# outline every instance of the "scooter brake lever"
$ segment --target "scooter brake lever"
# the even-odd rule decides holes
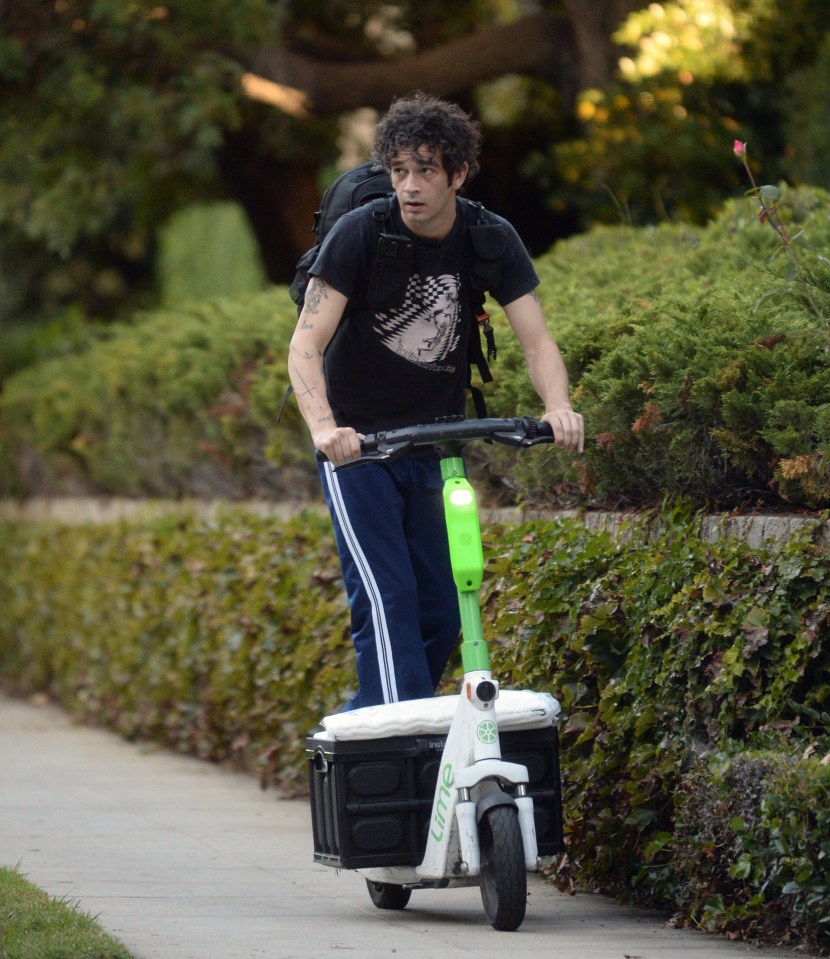
[[[514,430],[508,430],[491,434],[491,439],[509,446],[524,448],[539,444],[552,442],[554,438],[550,425],[544,421],[537,421],[529,417],[524,417],[515,421],[515,426]]]
[[[527,437],[523,438],[520,444],[523,447],[529,447],[545,443],[551,443],[555,441],[552,433],[533,436],[535,437]]]
[[[524,433],[515,431],[503,432],[493,433],[487,438],[496,442],[513,447],[519,447],[527,445],[527,438]]]
[[[409,440],[403,440],[399,442],[379,440],[375,451],[371,453],[364,453],[363,460],[387,460],[403,454],[412,449],[414,444]]]
[[[365,452],[359,457],[337,465],[333,467],[335,472],[354,467],[370,462],[384,462],[392,459],[408,450],[412,444],[408,441],[398,442],[400,443],[379,441],[376,448]]]

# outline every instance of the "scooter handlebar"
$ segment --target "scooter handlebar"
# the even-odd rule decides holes
[[[553,433],[550,424],[527,416],[514,418],[490,418],[476,419],[450,418],[432,423],[398,428],[366,435],[361,442],[362,457],[339,465],[337,470],[369,462],[386,461],[414,453],[480,439],[497,442],[510,446],[522,448],[553,441]],[[327,457],[318,450],[315,454],[318,461],[325,462]]]

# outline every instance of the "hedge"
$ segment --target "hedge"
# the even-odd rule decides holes
[[[830,576],[810,527],[787,542],[754,549],[726,536],[712,543],[699,537],[697,514],[670,508],[632,522],[618,538],[571,520],[485,528],[488,570],[482,597],[494,668],[507,685],[552,691],[568,716],[562,731],[568,855],[555,865],[556,878],[671,910],[681,920],[739,935],[799,943],[830,953],[830,857],[828,848],[830,721]],[[229,508],[206,520],[187,512],[108,527],[9,522],[0,525],[0,675],[7,690],[22,694],[45,690],[73,713],[134,738],[147,738],[207,759],[235,764],[296,795],[304,790],[303,737],[322,714],[339,709],[354,683],[348,619],[327,521],[313,511],[285,523]],[[445,680],[454,688],[456,663]]]
[[[798,241],[809,284],[797,282],[772,233],[758,218],[749,200],[728,202],[716,221],[703,230],[673,224],[639,229],[603,228],[562,243],[536,263],[542,280],[540,295],[575,384],[574,401],[585,417],[588,442],[585,456],[577,459],[550,452],[546,458],[515,461],[499,450],[496,472],[505,476],[512,466],[512,486],[548,503],[555,498],[612,506],[658,506],[665,496],[684,496],[716,510],[764,506],[820,508],[830,503],[830,321],[830,194],[804,187],[784,192],[780,210]],[[507,409],[533,408],[533,393],[518,371],[522,361],[514,343],[506,336],[492,393],[495,406]]]
[[[302,778],[302,736],[324,712],[338,710],[343,684],[348,683],[350,642],[333,542],[321,517],[313,512],[283,524],[228,510],[207,521],[185,511],[142,523],[78,527],[53,523],[0,523],[0,602],[5,613],[0,628],[0,678],[17,694],[43,690],[85,720],[108,726],[129,738],[148,738],[201,758],[240,765],[291,791]]]
[[[308,498],[311,446],[294,404],[288,404],[280,427],[272,430],[288,380],[285,364],[286,349],[296,322],[296,309],[284,288],[235,300],[213,300],[136,317],[97,334],[85,349],[73,355],[40,363],[8,379],[0,396],[0,493],[21,497],[62,493],[98,493],[123,496]]]
[[[589,447],[581,458],[555,452],[520,460],[498,448],[475,453],[492,499],[531,498],[545,505],[658,506],[665,496],[683,495],[713,509],[769,507],[821,508],[830,504],[830,306],[830,194],[807,187],[785,191],[779,206],[804,267],[798,275],[750,200],[731,201],[706,229],[670,224],[647,228],[602,227],[562,242],[536,261],[546,315],[570,369],[575,403],[585,416]],[[297,315],[284,287],[248,299],[216,301],[142,315],[96,339],[77,355],[40,363],[9,378],[0,394],[0,494],[20,496],[80,491],[134,496],[311,497],[318,495],[306,431],[291,400],[276,425],[286,380],[286,351]],[[540,412],[517,345],[500,310],[493,308],[499,351],[487,400],[491,413],[505,416]]]
[[[559,697],[569,718],[563,732],[570,867],[563,874],[614,893],[675,910],[686,920],[746,935],[806,938],[814,948],[830,947],[830,867],[825,854],[830,775],[820,760],[830,755],[830,603],[827,560],[808,531],[759,551],[727,536],[712,544],[698,537],[695,518],[680,510],[634,520],[621,540],[561,523],[511,531],[501,537],[490,571],[498,579],[486,607],[493,634],[505,637],[494,660],[509,683],[549,689]],[[725,773],[757,751],[769,756],[776,773],[759,786],[760,812]],[[703,794],[716,798],[720,810],[755,810],[742,827],[733,823],[740,864],[731,859],[729,847],[710,840],[721,813],[704,814]],[[781,832],[782,795],[794,800],[786,840]]]

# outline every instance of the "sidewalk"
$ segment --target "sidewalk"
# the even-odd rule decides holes
[[[406,911],[379,911],[371,904],[362,877],[313,864],[308,806],[302,801],[283,801],[272,791],[262,791],[251,778],[147,746],[128,743],[104,731],[75,726],[56,708],[17,702],[0,696],[0,865],[15,867],[49,894],[76,902],[141,959],[320,959],[345,955],[368,959],[466,959],[496,956],[507,959],[554,955],[559,959],[738,959],[747,955],[784,959],[805,954],[777,949],[761,950],[697,932],[666,927],[661,916],[619,906],[604,898],[585,894],[569,897],[531,876],[527,918],[517,933],[496,933],[486,921],[477,888],[414,892]]]

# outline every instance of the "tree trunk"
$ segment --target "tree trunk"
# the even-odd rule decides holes
[[[219,153],[219,165],[221,176],[235,198],[244,208],[258,243],[264,268],[269,280],[274,283],[287,283],[293,278],[294,268],[299,257],[315,241],[312,229],[315,212],[319,206],[318,165],[315,161],[289,161],[265,155],[257,147],[256,130],[244,130],[228,137]]]
[[[642,0],[561,0],[574,32],[580,68],[580,89],[606,89],[614,77],[619,51],[612,41],[612,35],[630,13],[644,7]]]
[[[510,73],[526,73],[546,80],[557,90],[566,113],[572,110],[578,93],[587,87],[605,88],[613,77],[617,53],[610,36],[629,12],[642,6],[641,0],[562,0],[563,13],[544,12],[526,16],[508,25],[482,28],[468,35],[427,50],[389,60],[365,62],[330,62],[276,47],[264,49],[250,66],[253,74],[303,94],[309,114],[331,118],[367,105],[384,111],[395,97],[419,90],[464,101],[477,84]],[[256,146],[254,131],[229,136],[220,156],[222,175],[246,210],[260,245],[267,274],[273,283],[290,281],[298,256],[311,245],[313,214],[319,204],[316,161],[290,163],[276,158],[264,158]]]

